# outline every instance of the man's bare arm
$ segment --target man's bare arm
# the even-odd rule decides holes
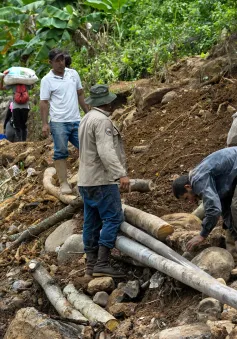
[[[48,137],[50,132],[50,128],[48,123],[49,105],[48,101],[46,100],[40,100],[40,112],[42,120],[43,127],[42,128],[43,135],[46,137]]]
[[[89,107],[88,106],[85,102],[84,93],[83,89],[81,89],[77,91],[79,104],[81,108],[82,108],[85,113],[87,113],[89,111]]]

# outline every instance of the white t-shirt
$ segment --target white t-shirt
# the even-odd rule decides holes
[[[49,115],[50,113],[50,120],[54,122],[69,122],[80,121],[80,113],[79,109],[78,100],[77,90],[83,89],[79,75],[76,70],[72,69],[65,68],[64,76],[63,77],[55,75],[52,70],[41,80],[40,93],[40,100],[48,100],[50,104]]]

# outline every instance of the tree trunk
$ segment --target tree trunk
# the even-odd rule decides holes
[[[23,241],[27,240],[35,236],[37,236],[41,233],[53,226],[57,223],[63,220],[71,218],[77,209],[77,206],[72,206],[70,205],[57,212],[51,216],[45,219],[39,223],[35,225],[30,226],[29,228],[24,231],[20,233],[9,236],[10,241],[14,240],[8,249],[12,249],[18,245]]]
[[[130,179],[130,186],[131,192],[138,191],[136,192],[145,193],[155,190],[155,186],[152,180],[136,179]]]
[[[125,220],[131,224],[140,228],[144,230],[156,238],[162,241],[164,241],[168,235],[172,234],[174,230],[172,226],[158,217],[154,215],[144,212],[138,209],[124,204],[123,207],[125,218]]]
[[[107,328],[111,331],[114,331],[117,327],[119,323],[113,316],[101,307],[93,302],[89,297],[81,292],[77,291],[73,284],[69,284],[64,288],[63,292],[66,296],[69,302],[78,310],[88,319],[91,321],[95,321],[104,323],[106,327]]]
[[[76,320],[88,321],[78,310],[74,309],[64,296],[59,286],[55,282],[54,280],[47,271],[40,263],[35,260],[31,260],[29,264],[29,268],[34,278],[40,285],[43,289],[47,297],[51,303],[55,308],[60,315],[64,318]]]
[[[213,278],[211,279],[200,273],[190,268],[185,267],[178,264],[157,254],[144,246],[134,241],[123,236],[119,236],[116,241],[116,248],[126,254],[148,266],[153,268],[172,277],[189,286],[205,294],[218,300],[223,304],[227,304],[237,309],[237,291],[216,281]]]

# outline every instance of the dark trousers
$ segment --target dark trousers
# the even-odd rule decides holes
[[[230,233],[235,241],[237,241],[237,186],[235,186],[234,191],[232,196],[228,197],[227,197],[221,201],[222,207],[222,215],[224,223],[224,228],[229,230]]]
[[[16,140],[16,132],[15,130],[11,124],[11,123],[9,120],[6,125],[5,133],[6,135],[7,140],[9,140],[11,142],[15,142]]]
[[[117,184],[113,184],[111,185],[106,185],[86,187],[79,187],[79,190],[84,202],[84,214],[83,237],[84,246],[85,252],[91,252],[97,249],[99,245],[102,245],[109,248],[113,248],[115,244],[116,239],[120,226],[124,219],[121,203],[120,193]]]
[[[26,125],[28,118],[29,109],[27,108],[16,108],[14,109],[13,110],[13,123],[15,127],[16,133],[16,141],[26,141],[27,135],[27,125]]]

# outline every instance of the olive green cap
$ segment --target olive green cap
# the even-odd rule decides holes
[[[90,95],[89,97],[85,99],[86,104],[96,107],[104,105],[109,104],[116,99],[117,96],[113,93],[110,93],[107,85],[97,84],[93,86],[92,86],[90,90]]]

